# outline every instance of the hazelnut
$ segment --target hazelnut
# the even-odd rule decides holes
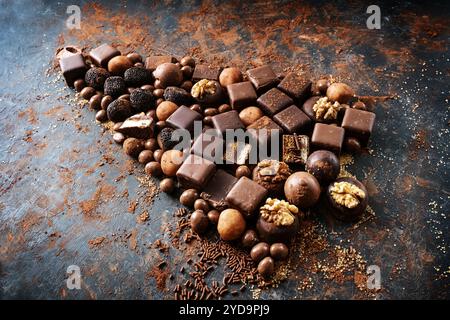
[[[231,106],[228,104],[223,104],[219,106],[218,109],[219,113],[222,113],[227,112],[232,110]]]
[[[219,77],[219,81],[222,87],[226,87],[231,84],[237,83],[243,81],[243,76],[241,72],[238,68],[232,67],[228,68],[226,68],[221,72]]]
[[[169,150],[164,152],[161,158],[161,165],[163,173],[168,176],[171,177],[175,176],[177,171],[181,165],[183,160],[183,152],[179,150]]]
[[[218,223],[217,228],[220,238],[226,241],[230,241],[235,240],[241,237],[241,236],[245,230],[246,226],[246,222],[242,214],[238,210],[232,209],[227,209],[222,211],[220,215]]]
[[[178,106],[174,103],[170,101],[163,101],[158,105],[156,109],[156,113],[158,120],[163,121],[170,117],[171,114],[177,110]]]
[[[355,93],[351,87],[344,83],[332,83],[328,88],[326,92],[327,97],[332,101],[336,101],[342,104],[346,104],[355,94]]]
[[[125,71],[129,68],[133,67],[133,64],[131,60],[125,56],[117,56],[113,58],[108,62],[108,70],[111,74],[116,75],[123,75]]]
[[[253,106],[251,106],[244,109],[239,113],[239,117],[242,122],[246,127],[253,123],[257,120],[264,116],[262,110],[257,107]]]
[[[215,108],[206,108],[204,111],[204,116],[209,116],[211,117],[217,115],[219,113],[217,109]]]

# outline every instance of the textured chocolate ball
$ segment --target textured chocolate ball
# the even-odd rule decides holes
[[[326,195],[329,204],[331,208],[330,212],[338,219],[344,221],[356,221],[362,216],[368,204],[368,192],[364,185],[359,181],[350,177],[342,177],[344,178],[339,178],[328,186]]]
[[[260,161],[257,166],[253,169],[252,179],[271,193],[271,194],[276,195],[282,194],[285,181],[287,180],[291,173],[289,166],[285,163],[277,160],[271,159],[265,159]]]
[[[144,144],[143,140],[138,139],[134,138],[127,138],[123,143],[123,149],[126,154],[132,157],[137,158],[139,154],[144,148]]]
[[[163,153],[161,160],[161,166],[164,174],[169,177],[173,177],[175,176],[177,171],[181,165],[183,160],[183,152],[179,150],[168,150]]]
[[[96,94],[90,98],[89,103],[90,108],[94,109],[92,110],[97,110],[101,109],[101,101],[103,97],[101,94]],[[105,114],[106,116],[106,113]]]
[[[145,164],[149,162],[154,160],[153,156],[153,152],[149,150],[144,150],[140,152],[138,158],[138,162],[142,164]]]
[[[97,90],[103,90],[104,84],[107,78],[110,77],[110,74],[106,69],[98,67],[93,67],[88,70],[85,75],[85,81],[87,85],[88,86],[92,87]]]
[[[95,119],[96,117],[96,120],[100,122],[104,122],[108,119],[107,116],[107,115],[105,110],[99,110],[96,114]]]
[[[334,180],[338,177],[340,170],[340,162],[338,157],[332,152],[325,150],[319,150],[312,153],[308,158],[306,162],[305,168],[307,172],[311,174],[318,180],[320,184],[327,184]]]
[[[96,94],[96,90],[92,87],[86,87],[81,90],[80,95],[83,99],[89,100],[90,98]]]
[[[240,238],[244,232],[246,228],[246,222],[243,215],[237,210],[233,209],[227,209],[222,211],[220,215],[217,227],[218,232],[221,239],[226,241],[230,241],[235,240]]]
[[[155,138],[151,138],[147,140],[146,139],[144,147],[147,151],[148,150],[154,151],[158,149],[158,144]]]
[[[183,80],[183,74],[179,67],[172,63],[163,63],[157,67],[153,73],[155,79],[159,80],[159,84],[164,88],[171,86],[176,86],[180,85]]]
[[[201,210],[195,210],[192,214],[190,220],[191,229],[196,233],[200,235],[205,233],[208,229],[209,225],[209,220],[206,214]]]
[[[124,56],[116,56],[111,59],[108,63],[108,70],[111,74],[116,75],[123,75],[125,71],[129,68],[133,67],[133,63],[128,57]]]
[[[80,92],[86,85],[85,81],[83,80],[85,79],[79,79],[74,82],[74,87],[77,92]]]
[[[254,262],[255,261],[257,263],[270,254],[270,245],[264,242],[260,242],[254,246],[253,247],[250,252],[250,256]]]
[[[168,150],[172,148],[177,142],[177,141],[172,140],[172,135],[174,131],[174,129],[167,127],[162,129],[161,130],[157,136],[157,142],[159,147],[163,150]]]
[[[153,78],[152,74],[148,69],[136,67],[131,67],[124,72],[124,79],[127,85],[128,86],[135,87],[139,87],[143,85],[152,83],[153,82]]]
[[[222,87],[226,87],[231,84],[237,83],[243,81],[243,77],[242,73],[239,69],[234,67],[229,67],[231,68],[226,68],[222,70],[219,77],[219,81]]]
[[[273,259],[278,260],[286,260],[289,254],[289,250],[287,246],[283,243],[275,243],[270,246],[270,254]]]
[[[199,198],[199,194],[197,190],[195,189],[187,189],[181,194],[179,200],[182,205],[192,208],[194,205],[195,201]]]
[[[126,138],[122,133],[117,132],[113,134],[113,141],[117,143],[118,144],[123,144],[123,142],[124,142]]]
[[[107,109],[107,113],[109,120],[113,121],[114,122],[121,122],[125,120],[133,114],[133,109],[130,102],[127,100],[121,99],[117,99],[110,103]]]
[[[286,181],[284,187],[284,191],[286,198],[288,202],[295,205],[300,208],[307,208],[312,206],[316,204],[319,199],[321,190],[320,185],[316,178],[309,173],[305,172],[296,172],[290,176]]]
[[[105,95],[109,95],[113,97],[117,97],[125,93],[126,91],[126,86],[125,82],[123,78],[119,76],[114,76],[107,78],[104,84],[104,91]]]
[[[171,178],[166,178],[160,181],[160,190],[163,192],[168,193],[172,193],[175,189],[176,185],[174,180]]]
[[[145,166],[145,173],[151,176],[158,177],[162,175],[162,169],[160,163],[159,163],[155,161],[150,161],[152,162],[148,162]]]
[[[201,199],[196,199],[194,203],[194,209],[197,210],[202,210],[204,212],[208,212],[210,209],[209,205],[205,200]]]
[[[103,110],[107,110],[107,108],[109,105],[113,100],[112,96],[106,95],[102,97],[101,103],[101,107]]]
[[[247,249],[251,248],[257,244],[258,242],[259,244],[259,238],[256,231],[252,229],[247,229],[249,230],[246,230],[242,238],[241,243],[242,241],[242,246]]]
[[[182,105],[190,105],[192,102],[192,98],[190,94],[185,90],[181,88],[172,86],[168,86],[164,91],[164,92],[163,96],[166,101],[170,101],[174,103],[179,106]]]
[[[208,218],[212,224],[217,225],[220,216],[220,212],[219,211],[214,209],[215,210],[210,210],[207,214]]]
[[[139,88],[134,90],[133,91],[130,95],[130,101],[134,109],[138,112],[146,112],[151,109],[155,108],[155,99],[152,94],[151,91],[143,90]]]
[[[174,112],[178,109],[178,105],[170,101],[163,101],[158,105],[156,109],[156,113],[158,120],[163,121],[167,120],[173,112]]]
[[[344,83],[332,83],[328,88],[326,92],[327,97],[332,101],[336,101],[342,104],[348,103],[348,102],[355,94],[355,93],[351,87]]]
[[[249,178],[250,177],[252,173],[248,166],[244,166],[246,165],[242,165],[237,168],[235,173],[235,177],[239,179],[240,178],[244,176]]]
[[[180,61],[180,64],[183,66],[190,66],[192,68],[196,67],[195,66],[195,61],[193,57],[189,56],[187,56],[183,57]]]
[[[274,260],[270,257],[266,257],[260,261],[257,267],[257,270],[260,275],[264,278],[267,279],[271,277],[273,275],[275,266]]]
[[[239,117],[242,122],[246,127],[255,122],[263,116],[264,116],[264,114],[260,108],[254,106],[250,106],[250,107],[245,108],[239,113]]]

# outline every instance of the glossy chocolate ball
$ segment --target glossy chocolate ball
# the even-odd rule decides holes
[[[179,67],[172,63],[163,63],[157,67],[153,73],[155,79],[159,80],[159,83],[162,88],[165,88],[169,86],[176,86],[180,85],[183,80],[183,74]]]
[[[92,87],[84,87],[80,92],[80,96],[84,99],[88,100],[93,96],[96,94],[96,90]]]
[[[250,177],[252,173],[248,166],[242,165],[237,168],[235,173],[235,177],[239,179],[240,178],[244,176],[250,178]]]
[[[96,120],[100,122],[104,122],[108,119],[107,116],[107,115],[105,110],[99,110],[96,114],[95,119],[96,117]]]
[[[195,210],[192,214],[190,220],[191,229],[196,233],[200,235],[205,233],[207,230],[209,226],[209,220],[206,214],[201,210]]]
[[[152,162],[148,162],[145,166],[145,173],[151,176],[158,177],[162,175],[162,169],[160,163],[159,163],[155,161],[150,161]]]
[[[116,75],[123,75],[125,71],[129,68],[133,67],[133,63],[128,57],[124,56],[116,56],[111,59],[108,63],[108,70],[111,74]]]
[[[149,150],[154,151],[158,149],[158,143],[156,139],[155,138],[151,138],[147,140],[146,141],[144,146],[146,150]]]
[[[194,205],[195,201],[199,198],[199,194],[197,190],[195,189],[187,189],[181,194],[179,200],[182,205],[192,208]]]
[[[160,163],[161,161],[162,156],[164,152],[162,149],[158,149],[154,151],[153,156],[155,160],[156,161]]]
[[[312,153],[308,158],[305,165],[306,171],[314,176],[318,180],[320,184],[327,184],[332,181],[333,181],[338,177],[340,170],[340,162],[338,157],[332,152],[325,150],[319,150]]]
[[[259,244],[259,238],[256,231],[252,229],[247,229],[249,230],[246,230],[242,238],[242,246],[247,249],[251,248],[257,244],[258,242]]]
[[[92,108],[94,110],[99,110],[101,107],[102,95],[100,94],[96,94],[90,98],[89,103],[90,108]],[[106,116],[106,111],[105,114]]]
[[[296,172],[290,176],[286,181],[284,187],[284,191],[286,198],[288,202],[295,205],[300,208],[307,208],[312,206],[316,204],[319,199],[321,191],[320,185],[316,178],[309,173],[305,172]]]
[[[182,66],[181,70],[185,79],[191,79],[193,72],[193,68],[189,66]]]
[[[222,70],[219,77],[219,81],[221,85],[221,86],[226,87],[230,84],[238,83],[243,81],[243,77],[242,73],[239,69],[234,67],[229,67],[231,68],[226,68]]]
[[[289,250],[287,246],[283,243],[275,243],[270,246],[270,254],[273,259],[278,260],[286,260],[289,254]]]
[[[142,164],[145,164],[149,162],[154,160],[153,156],[153,152],[149,150],[144,150],[140,152],[138,158],[138,162]],[[145,148],[145,145],[144,146]]]
[[[106,95],[102,97],[101,103],[101,107],[102,109],[107,110],[107,108],[109,105],[113,100],[112,96]]]
[[[275,266],[274,260],[270,257],[266,257],[260,261],[257,267],[257,270],[260,275],[264,278],[267,279],[271,277],[273,275]]]
[[[196,67],[195,66],[195,62],[194,58],[193,58],[190,56],[186,56],[184,57],[180,60],[180,64],[183,66],[190,66],[192,68]]]
[[[85,81],[83,80],[85,79],[79,79],[74,82],[74,87],[77,92],[80,92],[86,85]]]
[[[163,192],[168,193],[172,193],[175,189],[176,185],[174,180],[171,178],[166,178],[160,181],[160,190]]]
[[[218,109],[219,113],[224,113],[232,110],[232,107],[228,104],[223,104],[219,106]]]
[[[330,81],[327,79],[321,79],[316,82],[316,88],[321,94],[325,95],[328,88],[330,84]]]
[[[270,245],[264,242],[260,242],[253,247],[250,252],[250,256],[254,262],[255,261],[257,263],[270,254]]]
[[[208,212],[210,208],[208,203],[205,200],[201,199],[196,199],[194,203],[194,209],[197,210],[202,210],[204,212]]]
[[[326,92],[328,99],[334,102],[335,101],[345,104],[346,103],[355,95],[355,93],[351,87],[344,83],[332,83],[328,88]]]
[[[208,218],[212,224],[217,225],[220,216],[220,212],[219,211],[214,209],[215,210],[210,210],[207,215],[208,217]]]
[[[131,52],[133,53],[126,54],[128,55],[126,56],[133,64],[135,63],[142,62],[142,56],[135,52]]]
[[[233,209],[227,209],[222,211],[220,215],[217,227],[218,232],[221,239],[226,241],[230,241],[235,240],[240,238],[244,232],[246,228],[246,222],[243,215],[237,210]]]

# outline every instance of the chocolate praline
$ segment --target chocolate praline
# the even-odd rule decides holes
[[[294,221],[291,225],[287,226],[278,226],[274,223],[267,221],[260,216],[256,223],[256,228],[261,239],[261,240],[271,244],[272,243],[282,242],[283,243],[289,243],[293,236],[295,235],[299,228],[299,221],[297,216],[294,216]]]
[[[284,188],[284,192],[287,200],[291,203],[301,208],[307,208],[312,206],[316,204],[319,199],[321,190],[320,185],[316,178],[309,173],[305,172],[296,172],[289,177],[286,181]]]
[[[338,176],[340,171],[340,163],[339,159],[333,152],[326,150],[319,150],[314,152],[308,157],[305,167],[307,172],[311,174],[318,180],[320,184],[325,184],[335,180]]]
[[[302,107],[302,111],[311,119],[316,122],[325,123],[331,123],[335,121],[332,119],[327,119],[329,120],[323,119],[319,119],[317,118],[314,110],[313,109],[314,106],[319,99],[323,97],[320,96],[314,96],[305,101]]]
[[[275,195],[281,194],[283,191],[283,187],[285,182],[290,175],[291,171],[286,163],[275,160],[269,159],[264,160],[260,161],[253,171],[252,179],[259,184],[265,188],[270,192]]]
[[[368,193],[366,187],[359,181],[353,178],[349,177],[338,178],[338,179],[330,184],[327,189],[326,195],[328,203],[331,208],[330,212],[334,215],[333,216],[340,220],[349,222],[358,220],[364,212],[368,204]],[[352,208],[349,208],[336,202],[336,200],[332,197],[331,190],[335,184],[340,182],[347,182],[355,186],[360,189],[364,192],[365,196],[364,198],[358,198],[359,202],[358,205]]]
[[[201,96],[196,97],[193,95],[196,102],[204,107],[211,106],[215,106],[219,105],[222,101],[224,97],[224,91],[222,87],[218,81],[213,80],[209,80],[209,82],[212,82],[215,88],[215,92],[211,94],[207,92],[206,92]],[[197,84],[193,86],[191,90],[191,95],[193,92]]]

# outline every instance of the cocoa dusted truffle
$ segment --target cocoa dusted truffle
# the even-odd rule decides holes
[[[155,108],[155,99],[151,91],[138,88],[138,89],[133,90],[130,95],[130,101],[134,109],[139,112],[146,112],[151,109]]]
[[[367,190],[361,182],[351,177],[338,178],[335,182],[330,184],[327,190],[327,196],[328,202],[332,208],[331,213],[338,219],[344,221],[354,221],[360,218],[366,209],[368,202],[368,195]]]
[[[172,140],[172,134],[174,130],[174,129],[167,127],[162,129],[159,133],[157,137],[157,140],[158,144],[162,150],[168,150],[172,148],[177,142]]]
[[[321,191],[320,185],[316,178],[309,173],[305,172],[296,172],[289,177],[286,181],[284,188],[284,192],[287,200],[291,203],[301,208],[307,208],[312,206],[316,204],[319,199]]]
[[[124,74],[124,79],[127,85],[133,87],[139,87],[143,85],[152,83],[153,77],[151,72],[147,69],[139,67],[132,67],[128,69],[127,69]]]
[[[322,184],[327,184],[332,181],[333,181],[338,177],[340,170],[340,163],[339,159],[333,152],[326,150],[319,150],[312,153],[308,158],[306,164],[306,171],[311,174]]]
[[[104,91],[105,95],[109,95],[113,97],[117,97],[124,93],[126,90],[126,86],[125,82],[123,78],[119,76],[114,76],[107,78],[104,84]]]
[[[274,194],[281,194],[283,191],[283,187],[285,182],[291,173],[289,167],[286,163],[276,160],[268,159],[260,161],[253,171],[253,180],[265,188],[270,192]]]
[[[110,75],[108,71],[106,69],[98,67],[93,67],[88,70],[85,75],[85,81],[87,85],[88,86],[92,87],[97,90],[103,90],[104,84],[106,80]]]
[[[191,96],[187,91],[183,89],[178,87],[170,86],[171,87],[167,87],[164,91],[164,98],[166,101],[170,101],[178,105],[179,106],[184,105],[188,106],[191,105],[192,101],[193,100]]]
[[[114,122],[122,122],[133,114],[133,109],[130,102],[128,100],[122,99],[118,99],[111,102],[108,106],[107,111],[108,119]]]

